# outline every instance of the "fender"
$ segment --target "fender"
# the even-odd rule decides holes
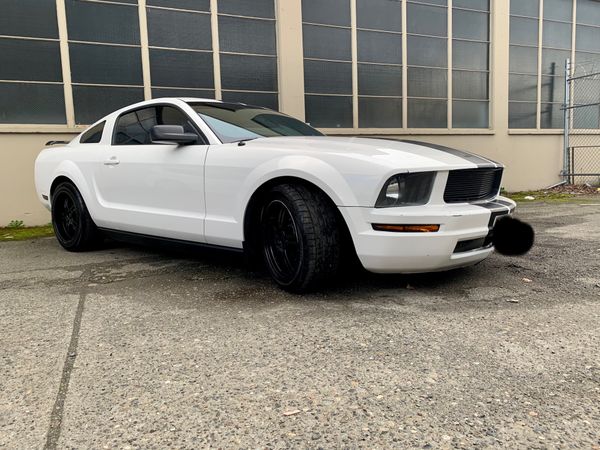
[[[53,173],[48,188],[48,193],[52,185],[57,178],[62,176],[70,179],[79,191],[82,196],[92,218],[95,218],[99,206],[94,195],[85,179],[85,178],[79,167],[73,162],[73,161],[68,160],[62,161]]]
[[[320,188],[337,205],[357,205],[356,197],[345,177],[334,167],[319,159],[311,157],[294,155],[287,155],[277,158],[271,159],[251,169],[238,186],[233,204],[224,205],[217,201],[211,199],[215,193],[217,198],[223,198],[221,192],[216,192],[212,189],[219,189],[216,185],[211,189],[211,181],[207,177],[207,212],[205,224],[205,235],[208,243],[219,245],[241,248],[244,238],[244,219],[250,199],[259,188],[271,180],[283,177],[293,177],[305,180]]]

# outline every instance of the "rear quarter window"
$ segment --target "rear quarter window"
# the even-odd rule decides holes
[[[105,125],[105,121],[96,125],[85,132],[80,139],[80,143],[83,144],[99,143],[101,141]]]

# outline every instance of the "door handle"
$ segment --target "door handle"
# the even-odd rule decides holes
[[[111,166],[115,166],[119,164],[121,162],[116,158],[118,157],[114,156],[104,162],[104,165]]]

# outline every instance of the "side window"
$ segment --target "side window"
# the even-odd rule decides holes
[[[185,132],[198,133],[191,120],[185,113],[174,107],[158,105],[137,110],[123,115],[118,118],[113,139],[113,145],[145,145],[152,144],[150,132],[153,126],[158,125],[179,125],[183,127]]]
[[[157,107],[152,107],[146,108],[127,113],[119,117],[115,129],[115,134],[113,140],[113,145],[144,145],[151,144],[150,133],[151,128],[157,124]]]
[[[82,144],[99,143],[102,137],[104,128],[105,126],[105,122],[102,122],[86,131],[81,137],[80,142]]]
[[[178,109],[173,107],[166,106],[158,107],[159,111],[158,116],[158,124],[163,125],[179,125],[183,127],[185,132],[197,133],[189,117],[184,113]]]

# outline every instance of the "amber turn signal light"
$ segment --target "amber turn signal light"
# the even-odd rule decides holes
[[[438,232],[440,228],[440,225],[404,225],[382,224],[372,224],[373,229],[377,231],[395,232],[414,233],[423,233]]]

